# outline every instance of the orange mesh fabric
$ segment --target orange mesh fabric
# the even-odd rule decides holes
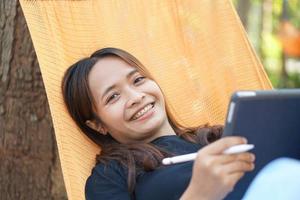
[[[67,67],[82,57],[90,55],[95,50],[105,47],[115,47],[123,49],[136,56],[152,73],[163,90],[174,114],[183,125],[197,125],[208,122],[222,124],[224,120],[230,95],[234,90],[249,89],[271,89],[271,85],[247,38],[230,0],[204,0],[172,1],[150,0],[145,1],[133,0],[124,1],[120,0],[113,1],[103,0],[58,0],[20,0],[27,21],[37,55],[46,89],[54,125],[65,183],[69,199],[84,199],[84,187],[85,181],[94,163],[95,154],[100,150],[81,133],[72,121],[64,107],[60,87],[62,77]]]

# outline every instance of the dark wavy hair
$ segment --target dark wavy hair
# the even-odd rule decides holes
[[[96,157],[96,164],[101,163],[106,164],[111,160],[116,160],[128,171],[128,179],[127,181],[129,194],[133,194],[136,182],[136,176],[140,170],[150,171],[160,167],[162,158],[171,155],[164,150],[152,144],[141,143],[139,144],[122,144],[118,142],[108,134],[106,135],[101,134],[86,125],[86,120],[95,120],[101,123],[101,120],[95,111],[95,103],[88,84],[88,75],[92,68],[99,59],[108,56],[115,56],[123,60],[132,66],[137,68],[141,74],[150,79],[153,80],[153,78],[146,68],[131,54],[123,50],[115,48],[103,48],[93,53],[90,57],[84,58],[69,67],[65,73],[62,82],[62,91],[65,104],[70,115],[85,135],[86,135],[101,148],[101,152]],[[219,125],[209,126],[211,125],[206,124],[196,127],[184,127],[179,124],[172,115],[166,102],[166,109],[168,120],[170,124],[178,136],[189,142],[205,145],[210,143],[220,138],[223,131],[223,126]]]

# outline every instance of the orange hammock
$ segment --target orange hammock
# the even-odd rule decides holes
[[[25,15],[37,55],[46,89],[53,121],[67,194],[69,199],[84,200],[84,189],[85,181],[90,173],[95,161],[95,155],[100,149],[81,133],[69,116],[63,103],[60,87],[62,77],[67,67],[74,62],[98,49],[105,47],[116,47],[126,50],[138,58],[152,73],[164,92],[170,106],[178,121],[185,125],[197,125],[208,122],[212,124],[223,124],[230,95],[234,90],[255,89],[268,89],[272,88],[262,66],[249,43],[244,30],[230,0],[206,0],[172,1],[150,0],[145,1],[133,0],[119,0],[113,1],[103,0],[20,0]]]

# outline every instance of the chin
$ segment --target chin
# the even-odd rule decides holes
[[[139,132],[148,133],[150,132],[153,133],[157,132],[163,125],[165,120],[164,118],[158,118],[160,119],[155,119],[151,120],[151,122],[142,124],[139,128],[138,126]]]

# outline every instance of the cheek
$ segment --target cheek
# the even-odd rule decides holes
[[[154,88],[155,93],[158,98],[159,98],[163,105],[164,105],[165,101],[163,94],[161,90],[158,86],[159,85],[155,85]]]
[[[104,110],[100,113],[100,118],[101,116],[102,121],[108,125],[112,125],[118,123],[125,118],[123,117],[124,113],[124,110],[122,105],[121,102],[110,106],[110,107]]]
[[[150,80],[147,85],[147,86],[152,92],[153,93],[154,93],[158,96],[162,98],[163,98],[163,95],[161,90],[157,83],[151,80]]]

